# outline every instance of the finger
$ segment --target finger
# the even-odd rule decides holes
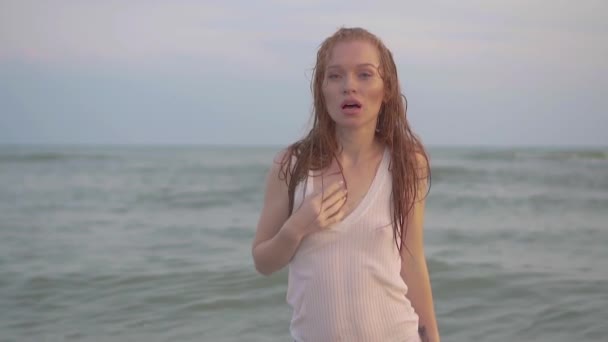
[[[323,206],[325,207],[329,206],[334,203],[338,200],[343,196],[344,196],[347,190],[343,185],[337,189],[330,192],[327,192],[327,194],[323,196],[322,201]]]
[[[347,190],[346,188],[342,188],[338,190],[327,196],[322,200],[322,204],[324,208],[328,208],[347,194]]]
[[[337,191],[344,188],[344,182],[340,180],[341,181],[336,181],[330,184],[329,185],[328,187],[319,189],[317,193],[317,195],[322,197],[322,201],[323,201],[327,198],[332,195]]]
[[[344,217],[345,213],[345,210],[341,209],[343,210],[339,210],[331,216],[327,218],[328,225],[331,226],[340,222],[341,222]]]
[[[341,209],[346,202],[347,198],[347,190],[342,191],[338,192],[325,202],[324,203],[325,207],[323,209],[323,214],[327,217],[334,215],[337,211]]]

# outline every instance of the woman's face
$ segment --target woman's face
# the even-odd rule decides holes
[[[377,118],[384,98],[384,83],[379,73],[379,54],[376,47],[367,41],[356,40],[337,43],[330,54],[325,73],[322,91],[329,114],[339,128],[355,129],[363,127],[368,127],[375,130]]]

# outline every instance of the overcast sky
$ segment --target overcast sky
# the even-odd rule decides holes
[[[414,1],[218,1],[60,0],[48,1],[0,0],[0,143],[205,144],[287,144],[303,135],[309,121],[311,107],[310,76],[319,43],[341,26],[361,26],[378,35],[394,53],[403,90],[409,102],[408,116],[414,130],[429,145],[608,145],[608,0]]]

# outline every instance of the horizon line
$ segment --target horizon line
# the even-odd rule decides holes
[[[61,143],[55,142],[30,142],[26,143],[0,142],[1,147],[23,146],[38,147],[55,147],[68,146],[75,147],[79,146],[94,147],[206,147],[229,148],[282,148],[287,147],[290,143],[238,143],[234,144],[228,143],[193,143],[161,142],[157,143],[147,142],[115,143],[87,142],[65,142]],[[495,144],[491,143],[485,144],[479,143],[475,144],[465,143],[428,143],[423,145],[428,148],[601,148],[608,148],[608,144],[604,145],[598,144],[548,144],[544,143],[530,144]]]

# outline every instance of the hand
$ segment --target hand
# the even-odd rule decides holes
[[[326,229],[339,222],[343,219],[345,212],[344,207],[347,197],[347,191],[344,185],[343,181],[336,181],[327,187],[316,192],[305,198],[301,206],[292,215],[291,219],[299,233],[303,236]]]

